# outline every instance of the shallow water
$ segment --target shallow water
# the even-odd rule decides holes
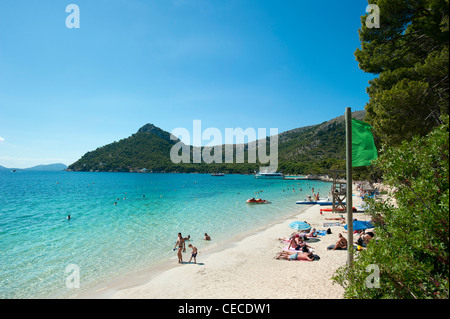
[[[211,243],[202,240],[204,232],[210,234],[215,243],[274,221],[301,209],[295,202],[313,193],[311,187],[325,197],[329,192],[332,184],[318,181],[284,180],[262,180],[243,175],[227,175],[223,177],[213,177],[208,174],[162,174],[51,172],[1,172],[0,177],[0,298],[60,298],[69,297],[117,275],[140,270],[162,263],[175,256],[174,247],[178,232],[191,236],[192,243],[200,249]],[[68,289],[65,280],[74,273],[65,270],[70,265],[77,265],[80,275],[80,289]],[[251,205],[244,202],[251,197],[267,199],[273,203],[262,205]]]

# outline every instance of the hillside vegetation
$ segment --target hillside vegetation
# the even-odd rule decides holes
[[[245,155],[245,163],[234,163],[226,164],[224,160],[220,163],[213,163],[209,164],[203,163],[185,163],[173,164],[170,158],[170,150],[179,140],[170,140],[170,134],[151,124],[146,124],[134,134],[127,138],[101,147],[93,151],[87,153],[74,163],[70,165],[68,169],[74,171],[140,172],[144,171],[155,172],[183,172],[188,173],[192,172],[205,173],[219,172],[228,173],[253,173],[259,170],[259,166],[267,166],[257,161],[257,163],[247,163],[248,145],[244,145]],[[327,174],[329,169],[343,169],[345,165],[345,130],[344,115],[323,123],[295,129],[279,134],[278,149],[278,170],[286,174]],[[353,112],[353,117],[362,120],[364,116],[364,111]],[[224,159],[226,146],[222,145],[222,153]],[[270,139],[266,139],[268,153]],[[192,160],[193,146],[189,146]]]

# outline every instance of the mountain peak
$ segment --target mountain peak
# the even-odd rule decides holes
[[[168,141],[172,139],[170,138],[171,134],[152,124],[148,123],[141,127],[136,134],[153,134]]]
[[[148,123],[149,124],[146,124],[139,129],[137,133],[148,133],[152,132],[156,130],[162,130],[152,124]]]

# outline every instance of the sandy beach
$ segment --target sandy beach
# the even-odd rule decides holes
[[[144,298],[159,299],[204,299],[267,299],[342,299],[344,291],[342,287],[332,282],[331,278],[338,267],[345,264],[347,259],[347,251],[335,251],[327,250],[328,245],[334,245],[340,232],[346,237],[347,233],[342,226],[325,226],[323,224],[338,221],[325,219],[339,217],[339,213],[324,212],[320,215],[320,209],[327,206],[314,205],[292,218],[262,229],[228,245],[220,245],[211,251],[203,252],[200,246],[196,264],[187,262],[191,256],[189,247],[183,255],[184,264],[178,264],[176,258],[169,261],[168,269],[126,284],[118,285],[99,290],[93,297],[120,299],[139,299]],[[324,230],[331,228],[332,233],[307,242],[321,259],[314,262],[278,260],[274,257],[289,245],[278,238],[288,237],[294,232],[288,225],[295,220],[306,221],[318,230]],[[354,208],[363,201],[354,190],[353,203]],[[361,213],[354,213],[354,218],[366,221],[369,217]]]

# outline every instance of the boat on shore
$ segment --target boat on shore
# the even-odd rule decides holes
[[[324,201],[322,202],[320,201],[316,204],[322,205],[320,206],[333,205],[333,202],[331,201]],[[335,201],[335,205],[337,205],[340,203],[336,202]],[[342,202],[343,205],[347,204],[345,203],[347,202]]]
[[[319,210],[321,211],[319,212],[331,212],[334,210],[331,208],[324,208]],[[335,208],[335,211],[338,212],[345,212],[346,210],[347,209],[339,208]],[[355,212],[359,211],[354,207],[352,207],[352,211]]]
[[[303,201],[297,201],[296,204],[308,204],[312,205],[319,204],[319,205],[323,203],[331,203],[331,200],[328,198],[324,198],[326,199],[313,200],[307,199]]]
[[[313,201],[306,200],[304,201],[297,201],[296,204],[314,205],[318,204],[319,205],[323,206],[332,205],[333,203],[333,202],[329,200],[325,200]],[[335,201],[335,205],[337,205],[340,203],[336,202]],[[345,202],[341,203],[345,205]]]
[[[304,204],[308,205],[308,204],[312,205],[319,204],[320,201],[313,201],[306,200],[302,201],[297,201],[296,204]]]

